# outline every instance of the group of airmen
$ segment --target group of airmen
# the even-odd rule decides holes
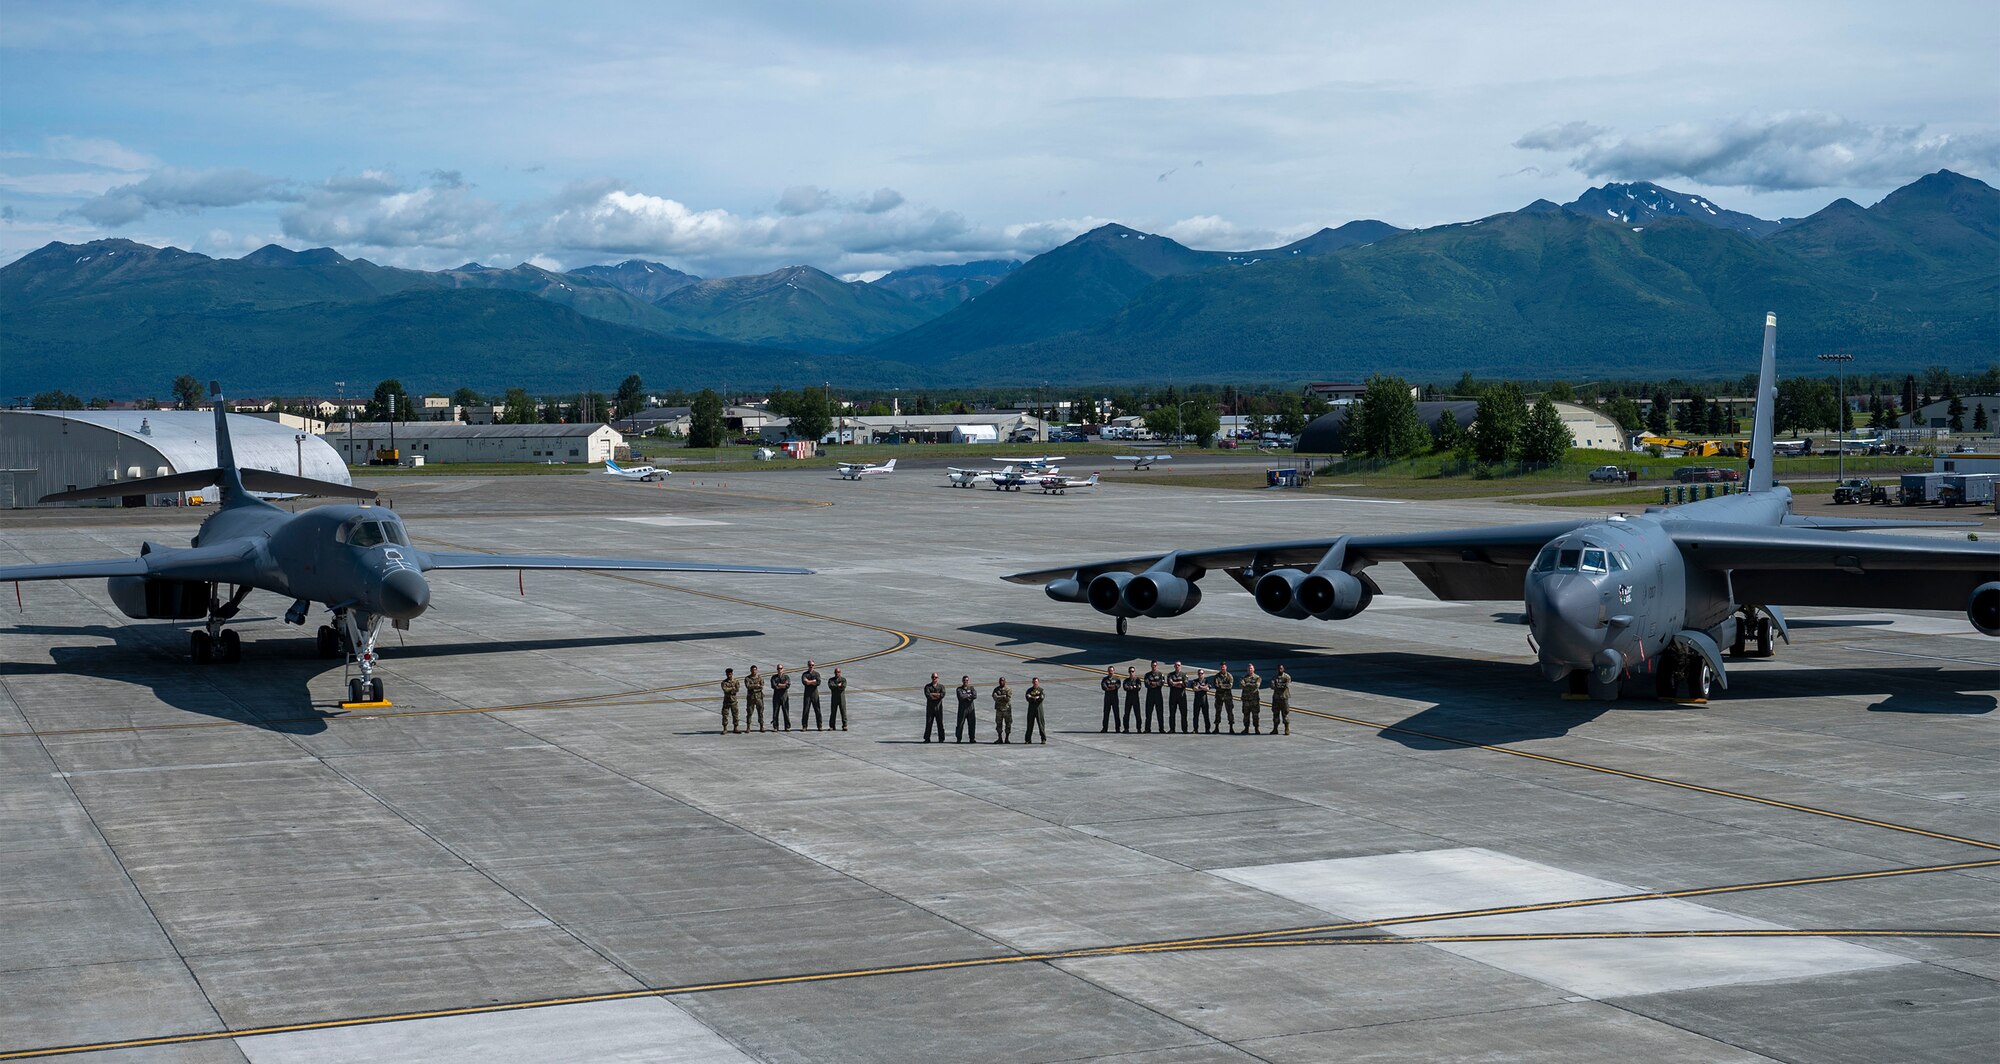
[[[824,679],[813,661],[808,661],[805,670],[797,676],[803,691],[798,730],[848,730],[846,699],[847,680],[838,666]],[[742,734],[754,728],[758,732],[766,731],[765,702],[765,678],[753,664],[744,678],[738,680],[732,668],[727,669],[720,685],[723,700],[721,714],[722,732]],[[793,679],[781,664],[769,675],[770,703],[770,731],[793,731],[790,696]],[[821,686],[827,693],[826,712],[822,715]],[[744,704],[739,718],[739,695],[743,697]]]
[[[1239,680],[1224,661],[1212,676],[1200,668],[1191,678],[1177,661],[1170,672],[1162,673],[1159,661],[1153,661],[1148,673],[1141,676],[1129,665],[1123,678],[1109,665],[1098,685],[1103,693],[1101,732],[1216,733],[1224,728],[1237,735],[1236,694],[1242,694],[1242,734],[1259,734],[1262,727],[1262,691],[1266,682],[1251,663]],[[1269,681],[1271,718],[1269,734],[1290,734],[1289,723],[1291,678],[1281,663]],[[1192,718],[1189,703],[1192,694]]]
[[[1099,684],[1103,695],[1101,733],[1216,733],[1224,729],[1237,735],[1237,694],[1241,693],[1242,734],[1262,734],[1264,680],[1253,663],[1239,680],[1224,661],[1213,675],[1200,668],[1190,677],[1179,661],[1166,673],[1155,660],[1143,677],[1130,665],[1122,677],[1109,665]],[[798,676],[803,691],[799,730],[848,730],[846,699],[847,680],[837,666],[824,680],[813,661]],[[723,733],[766,732],[765,678],[754,664],[742,680],[730,668],[721,681]],[[977,742],[979,691],[965,675],[956,689],[955,743]],[[768,679],[771,697],[769,731],[793,731],[790,698],[793,677],[779,664]],[[934,672],[923,690],[925,709],[923,742],[945,741],[944,705],[948,690]],[[1289,734],[1291,678],[1282,663],[1268,682],[1270,697],[1270,734]],[[1013,690],[1002,676],[990,691],[995,744],[1013,743]],[[1047,742],[1044,689],[1036,676],[1022,695],[1027,711],[1022,742]],[[828,692],[827,711],[822,717],[821,686]],[[739,695],[745,700],[739,716]]]

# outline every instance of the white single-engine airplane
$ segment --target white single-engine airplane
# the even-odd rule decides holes
[[[1038,484],[1043,494],[1064,494],[1071,488],[1082,490],[1093,489],[1097,486],[1099,477],[1096,472],[1087,478],[1070,477],[1057,474],[1045,475],[1039,478]]]
[[[641,482],[660,480],[670,475],[672,471],[650,465],[640,465],[627,468],[607,459],[604,463],[603,474]]]
[[[969,489],[974,488],[980,483],[989,483],[997,490],[1017,490],[1028,481],[1028,474],[1008,465],[996,470],[978,470],[953,467],[948,469],[946,476],[952,486]],[[1037,475],[1052,475],[1060,471],[1053,468],[1037,471]]]
[[[895,471],[896,459],[891,458],[888,462],[878,465],[870,465],[864,462],[844,462],[839,464],[838,471],[840,477],[849,480],[857,480],[864,476],[891,473]]]
[[[1134,471],[1147,469],[1156,462],[1172,460],[1172,454],[1152,454],[1150,455],[1119,455],[1113,456],[1116,461],[1135,463],[1131,467]]]

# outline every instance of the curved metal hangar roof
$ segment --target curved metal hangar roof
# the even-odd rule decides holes
[[[11,474],[14,506],[29,505],[46,493],[214,467],[217,457],[212,411],[0,411],[0,466]],[[320,437],[308,434],[302,443],[295,429],[256,417],[232,414],[228,421],[236,461],[241,467],[266,469],[341,483],[352,483],[339,454]]]

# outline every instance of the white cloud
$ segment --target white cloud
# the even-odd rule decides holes
[[[46,154],[51,158],[103,167],[114,170],[129,172],[141,171],[158,165],[159,160],[144,152],[125,146],[107,138],[57,135],[46,139]]]
[[[793,186],[784,190],[775,205],[778,213],[790,216],[795,216],[819,212],[833,203],[833,196],[828,190],[812,186]]]
[[[280,213],[280,223],[287,237],[317,244],[393,249],[428,248],[477,251],[494,247],[501,236],[498,205],[477,197],[456,171],[433,171],[427,185],[407,187],[388,171],[366,170],[354,175],[339,175],[309,189],[301,201]]]
[[[1162,234],[1190,247],[1205,250],[1239,251],[1275,247],[1312,230],[1287,232],[1258,227],[1246,227],[1216,215],[1201,215],[1180,220],[1161,229]]]
[[[2000,133],[1985,131],[1959,135],[1929,132],[1924,125],[1896,126],[1867,124],[1824,112],[1803,111],[1745,117],[1714,123],[1680,122],[1623,137],[1579,122],[1541,129],[1517,140],[1516,147],[1557,151],[1576,149],[1569,165],[1590,176],[1627,180],[1684,178],[1719,187],[1740,187],[1763,191],[1872,187],[1901,184],[1943,167],[1987,172],[2000,164]],[[1563,136],[1562,129],[1588,136]]]
[[[191,214],[207,209],[297,198],[290,182],[243,169],[189,170],[162,168],[133,183],[113,187],[74,208],[74,213],[99,226],[117,228],[138,222],[154,209]]]
[[[1606,128],[1581,121],[1572,121],[1563,123],[1551,123],[1525,134],[1514,142],[1513,147],[1531,150],[1561,151],[1573,149],[1592,142],[1610,131]]]

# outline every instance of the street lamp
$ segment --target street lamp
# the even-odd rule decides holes
[[[1845,401],[1844,384],[1844,373],[1846,364],[1852,361],[1854,356],[1846,353],[1825,353],[1815,356],[1819,361],[1835,363],[1838,367],[1838,406],[1836,418],[1837,474],[1837,481],[1844,481],[1845,428],[1848,412]]]

